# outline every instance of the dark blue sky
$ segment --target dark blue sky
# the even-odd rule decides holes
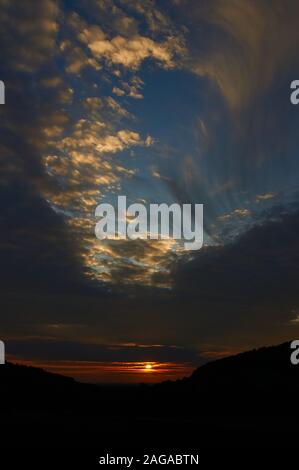
[[[179,372],[215,356],[291,338],[298,329],[299,302],[297,290],[298,216],[299,204],[298,171],[299,108],[290,104],[290,82],[299,77],[298,42],[298,3],[292,0],[237,0],[174,0],[170,1],[96,0],[65,1],[61,0],[18,1],[1,2],[0,32],[1,48],[0,77],[6,84],[6,105],[1,107],[0,150],[2,167],[1,178],[1,279],[3,306],[0,330],[12,357],[32,361],[56,361],[55,344],[61,353],[61,360],[112,362],[147,360],[164,361],[177,365]],[[158,242],[138,241],[101,242],[94,237],[95,207],[102,201],[115,201],[120,194],[126,194],[129,202],[204,203],[205,247],[190,257],[173,239]],[[120,355],[106,353],[113,346]],[[42,341],[44,345],[39,356],[38,349]]]

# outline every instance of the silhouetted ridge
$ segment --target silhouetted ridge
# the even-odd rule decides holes
[[[60,385],[73,383],[75,381],[73,378],[64,376],[60,374],[55,373],[51,373],[41,368],[11,363],[7,362],[3,367],[0,367],[0,376],[1,384],[5,386],[5,381],[15,382],[19,380],[25,380],[22,386],[27,386],[30,384],[36,385],[41,384],[47,385],[56,384]]]
[[[260,388],[268,388],[269,386],[298,387],[299,369],[292,365],[290,359],[291,352],[290,343],[286,342],[278,346],[264,347],[254,350],[245,352],[208,363],[195,370],[188,380],[194,384],[198,384],[202,387],[209,387],[216,384],[221,385],[225,381],[226,387],[228,384],[241,383],[245,384],[249,387]]]

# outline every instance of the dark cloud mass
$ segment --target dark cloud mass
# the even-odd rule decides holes
[[[299,111],[290,102],[290,82],[299,78],[298,25],[299,4],[294,0],[257,0],[167,1],[59,0],[0,0],[0,79],[5,82],[6,104],[0,106],[0,257],[1,303],[0,336],[7,341],[7,350],[11,358],[67,368],[72,361],[77,363],[75,376],[84,377],[84,363],[114,364],[153,361],[173,365],[171,374],[178,376],[206,360],[251,347],[285,340],[295,336],[299,326],[299,302],[297,285],[299,216],[298,159]],[[173,239],[161,241],[98,241],[94,234],[94,210],[99,201],[114,202],[118,194],[126,194],[129,202],[204,203],[205,247],[191,256]],[[97,380],[97,370],[88,371],[88,379]]]

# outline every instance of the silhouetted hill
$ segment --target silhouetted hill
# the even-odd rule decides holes
[[[0,376],[1,384],[4,388],[7,386],[18,386],[22,381],[23,387],[42,386],[47,386],[51,385],[62,386],[69,385],[74,383],[74,379],[69,377],[64,376],[59,374],[50,373],[40,368],[33,367],[10,363],[8,361],[0,370]]]
[[[228,412],[228,406],[231,413],[239,413],[244,411],[269,413],[284,414],[288,411],[294,413],[294,404],[299,394],[299,367],[294,366],[290,360],[291,351],[290,343],[286,342],[278,346],[266,347],[217,360],[202,366],[195,370],[191,376],[175,383],[164,383],[156,387],[162,389],[167,389],[167,393],[174,389],[189,397],[188,402],[192,404],[193,411],[199,411],[203,413],[220,412]]]
[[[290,357],[292,351],[290,348],[290,343],[287,342],[277,346],[264,347],[254,350],[245,352],[208,363],[195,370],[189,379],[193,384],[197,384],[203,386],[203,382],[212,381],[212,384],[222,386],[224,379],[227,384],[235,385],[236,379],[236,375],[238,375],[237,382],[248,387],[267,388],[270,384],[279,386],[284,382],[284,387],[289,384],[292,388],[299,385],[298,381],[299,377],[299,370],[291,364]]]
[[[211,362],[197,369],[190,377],[174,382],[166,382],[153,386],[119,387],[82,384],[72,379],[49,373],[39,369],[11,364],[0,366],[1,401],[0,405],[1,421],[7,433],[2,445],[8,447],[70,447],[83,448],[90,447],[109,450],[122,448],[141,449],[145,452],[149,444],[152,449],[184,449],[197,450],[209,448],[296,446],[296,424],[298,417],[297,401],[299,389],[299,367],[290,363],[290,346],[288,342],[278,346],[263,348]]]

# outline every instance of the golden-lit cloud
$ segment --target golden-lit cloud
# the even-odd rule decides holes
[[[154,249],[149,243],[133,242],[134,247],[129,243],[102,243],[95,239],[93,214],[95,207],[105,192],[115,193],[120,190],[123,180],[132,177],[137,171],[120,164],[115,158],[120,152],[137,147],[149,147],[155,144],[155,139],[150,135],[141,136],[140,132],[129,127],[129,122],[135,122],[134,117],[119,99],[124,96],[135,99],[142,99],[143,80],[137,75],[137,70],[145,59],[152,58],[162,68],[173,68],[176,63],[176,58],[182,51],[182,39],[169,29],[169,24],[162,39],[157,40],[139,33],[138,22],[122,13],[121,9],[113,5],[114,16],[109,20],[109,35],[106,31],[108,22],[102,7],[108,8],[108,4],[99,7],[104,14],[102,27],[97,24],[89,24],[77,13],[67,14],[66,23],[73,35],[62,38],[59,44],[59,51],[66,63],[65,73],[79,76],[87,66],[106,75],[108,69],[120,80],[111,89],[111,95],[98,94],[97,84],[92,85],[96,96],[87,96],[77,104],[71,89],[54,76],[44,82],[44,86],[60,88],[64,86],[69,94],[69,103],[60,99],[61,106],[73,104],[81,107],[80,116],[74,122],[64,122],[54,118],[42,128],[48,147],[43,156],[44,167],[53,185],[44,189],[43,194],[55,210],[64,214],[66,225],[77,242],[78,255],[87,274],[94,278],[115,283],[128,283],[141,282],[150,285],[154,276],[159,276],[158,284],[169,285],[165,280],[171,257],[167,259],[173,248],[171,241],[160,241]],[[117,66],[128,68],[131,74],[124,80]]]
[[[102,58],[107,60],[111,64],[120,65],[133,70],[138,69],[143,60],[151,57],[159,62],[166,68],[172,68],[174,65],[174,54],[179,51],[180,45],[176,42],[175,38],[171,38],[162,43],[158,43],[151,39],[137,34],[129,38],[121,36],[116,36],[110,40],[98,25],[85,27],[80,33],[79,37],[82,42],[87,45],[93,54],[97,59]]]
[[[68,41],[64,41],[60,47],[61,51],[66,59],[66,67],[65,69],[67,73],[72,74],[76,74],[80,73],[82,69],[88,66],[92,67],[96,70],[100,70],[101,66],[98,63],[94,58],[90,57],[84,52],[82,48],[72,45],[72,43]]]
[[[143,81],[138,77],[134,77],[132,78],[131,83],[123,82],[121,84],[122,88],[117,87],[113,87],[112,92],[113,93],[118,96],[124,96],[126,95],[131,98],[136,99],[143,99],[143,95],[141,91],[143,83]]]
[[[141,2],[137,2],[134,0],[121,0],[121,2],[124,6],[129,7],[132,11],[145,21],[148,27],[151,32],[169,35],[175,32],[178,34],[178,29],[167,15],[167,14],[160,9],[158,3],[153,0],[144,0]]]
[[[251,211],[249,209],[243,208],[238,208],[234,210],[234,213],[239,216],[242,217],[247,217],[251,215]]]
[[[148,136],[143,140],[139,133],[128,129],[117,129],[123,117],[128,117],[126,111],[111,97],[90,97],[83,102],[83,106],[88,114],[88,118],[82,118],[75,122],[72,129],[68,134],[61,138],[61,130],[59,126],[55,135],[55,128],[50,128],[52,132],[48,130],[49,144],[53,152],[45,155],[43,160],[48,176],[56,182],[55,190],[45,190],[44,195],[55,209],[64,213],[67,226],[70,232],[78,242],[77,247],[78,251],[77,256],[81,259],[86,275],[96,279],[116,284],[120,281],[124,284],[138,282],[150,284],[154,273],[164,273],[168,263],[165,257],[171,246],[165,241],[161,241],[154,249],[148,244],[140,244],[133,242],[134,247],[129,243],[118,242],[112,243],[99,242],[96,238],[94,232],[95,221],[93,216],[95,208],[105,191],[115,192],[122,179],[132,177],[137,170],[129,169],[114,160],[114,154],[135,146],[151,146],[154,142],[153,138]],[[122,276],[125,271],[127,276]]]
[[[275,198],[276,194],[272,192],[268,192],[270,193],[267,193],[256,195],[256,202],[258,202],[270,200],[274,198]]]
[[[112,92],[113,93],[117,95],[118,96],[123,96],[125,95],[125,91],[117,87],[113,87]]]

